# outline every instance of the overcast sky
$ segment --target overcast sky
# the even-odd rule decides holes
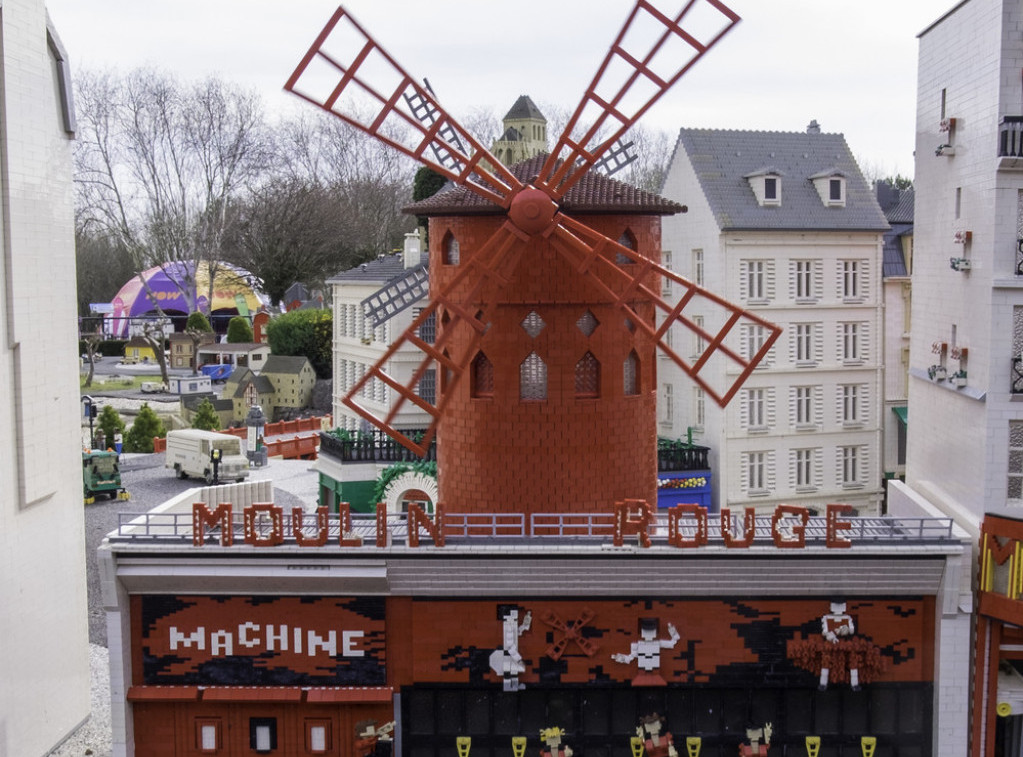
[[[815,118],[826,132],[843,132],[851,149],[869,173],[913,175],[918,34],[953,6],[953,0],[731,0],[730,5],[744,20],[685,77],[643,120],[646,125],[675,132],[680,126],[801,132]],[[574,108],[633,3],[628,0],[346,0],[348,10],[415,78],[428,78],[441,103],[457,117],[483,106],[501,117],[520,94],[529,94],[536,103]],[[211,75],[257,89],[271,111],[308,106],[282,90],[283,84],[337,5],[329,0],[47,0],[48,9],[75,69],[158,67],[189,80]],[[672,11],[682,0],[656,0],[658,7]]]

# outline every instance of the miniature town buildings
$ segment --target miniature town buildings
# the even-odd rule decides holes
[[[196,369],[196,343],[190,335],[183,332],[172,332],[168,337],[170,360],[170,367],[177,369]],[[216,343],[216,335],[211,332],[200,335],[198,342],[199,347]]]
[[[153,348],[147,340],[140,336],[136,336],[129,339],[125,344],[123,362],[128,364],[147,363],[156,363],[156,355]]]
[[[547,127],[547,119],[528,95],[521,95],[502,120],[504,128],[503,134],[492,143],[491,153],[506,166],[511,166],[540,154],[548,152]]]
[[[823,133],[814,121],[803,133],[682,128],[666,177],[662,194],[688,206],[688,212],[664,220],[663,262],[665,266],[784,327],[784,334],[728,407],[720,410],[668,360],[658,362],[659,434],[677,438],[692,430],[694,440],[711,448],[711,467],[717,474],[716,505],[772,509],[780,501],[821,509],[826,502],[843,501],[868,514],[881,512],[881,409],[883,396],[881,251],[887,222],[841,134]],[[704,346],[699,336],[675,328],[669,338],[681,355],[700,354]],[[736,346],[750,355],[764,342],[763,327],[743,326]],[[713,334],[722,326],[698,308],[687,309],[687,316]],[[674,284],[664,281],[664,295],[670,300]]]
[[[82,500],[81,408],[76,371],[74,215],[71,154],[75,128],[69,58],[41,0],[4,0],[0,28],[0,95],[3,127],[0,131],[0,205],[2,212],[0,311],[5,335],[3,367],[0,372],[0,427],[6,444],[0,467],[5,486],[0,503],[0,575],[0,753],[7,755],[44,755],[89,717],[89,663]]]
[[[220,342],[199,347],[197,351],[199,366],[210,364],[227,364],[236,368],[241,367],[247,368],[258,374],[263,370],[263,366],[270,354],[270,348],[268,344],[260,342],[248,343],[232,343]]]
[[[257,373],[248,368],[240,367],[234,370],[224,385],[221,398],[232,402],[234,421],[243,421],[251,407],[259,404],[270,419],[278,419],[282,413],[303,409],[310,406],[316,379],[315,371],[305,356],[289,356],[269,355],[263,363],[261,371]]]

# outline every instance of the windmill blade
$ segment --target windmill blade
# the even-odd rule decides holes
[[[638,155],[633,151],[634,142],[630,141],[626,143],[619,139],[610,147],[600,160],[593,164],[592,169],[608,177],[612,176],[638,159]]]
[[[564,214],[560,214],[550,238],[555,249],[572,263],[579,273],[588,277],[601,294],[615,302],[634,326],[648,335],[665,354],[702,388],[717,403],[724,408],[752,372],[767,356],[770,349],[781,333],[781,328],[733,304]],[[668,336],[669,331],[679,326],[688,340],[700,345],[691,359],[684,358]],[[674,305],[661,298],[660,282],[663,276],[681,287],[683,295]],[[648,322],[633,306],[638,303],[650,303],[663,318],[660,326]],[[725,387],[712,386],[709,374],[725,375]]]
[[[438,134],[442,141],[454,149],[454,153],[443,150],[435,144],[431,144],[431,148],[438,163],[453,171],[458,167],[454,154],[465,154],[467,151],[459,138],[458,133],[449,123],[440,127]],[[405,101],[409,107],[413,116],[423,125],[431,127],[440,120],[441,113],[431,102],[413,90],[402,95]],[[428,80],[424,77],[423,81],[425,89],[432,97],[436,97]]]
[[[360,26],[346,9],[339,7],[287,81],[284,88],[365,133],[385,143],[501,207],[507,209],[510,199],[523,185],[454,119],[439,104],[429,91],[419,84]],[[425,123],[418,118],[424,107],[433,117]]]
[[[419,456],[425,456],[453,391],[466,371],[492,318],[497,298],[490,296],[480,312],[470,312],[458,303],[481,301],[484,288],[492,287],[499,291],[509,284],[528,237],[507,220],[473,255],[462,263],[457,273],[441,291],[431,297],[431,302],[373,366],[354,384],[342,401],[348,407]],[[404,384],[388,374],[386,369],[396,353],[407,345],[413,345],[426,355],[414,369],[411,379]],[[423,436],[413,439],[394,425],[397,415],[409,402],[430,415],[431,421]],[[398,399],[388,408],[383,406],[373,407],[366,400],[373,394],[372,381],[379,381],[396,393]],[[444,372],[436,399],[432,401],[419,395],[417,388],[429,371]],[[440,310],[448,319],[442,328],[438,324],[436,341],[431,344],[420,337],[420,327]],[[467,333],[471,335],[459,355],[451,356],[447,349]]]
[[[689,0],[673,18],[663,14],[648,0],[636,0],[636,4],[540,173],[536,185],[556,200],[560,199],[646,111],[740,20],[738,15],[719,0]]]

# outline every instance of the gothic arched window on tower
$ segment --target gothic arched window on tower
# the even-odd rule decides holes
[[[494,390],[494,372],[493,365],[484,352],[478,351],[470,366],[470,382],[471,398],[488,398],[493,396]]]
[[[591,399],[600,397],[600,363],[592,353],[587,351],[575,365],[575,394],[577,398]]]
[[[618,244],[630,250],[637,251],[637,242],[635,237],[631,230],[625,229],[618,240]],[[627,264],[632,264],[634,261],[623,253],[617,252],[615,262],[620,265]]]
[[[638,356],[633,349],[629,354],[624,362],[623,371],[623,376],[624,394],[627,396],[635,396],[640,394],[640,364]]]
[[[530,401],[547,400],[547,389],[548,379],[546,362],[535,352],[531,352],[520,366],[520,399]]]
[[[443,262],[447,265],[458,265],[460,261],[460,249],[459,242],[449,230],[445,236],[442,243],[443,247]]]

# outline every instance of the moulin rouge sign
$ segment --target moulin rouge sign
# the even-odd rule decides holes
[[[651,547],[653,533],[666,536],[667,545],[682,549],[698,548],[709,544],[711,516],[705,507],[694,504],[679,504],[666,510],[668,518],[666,532],[655,508],[643,500],[627,500],[615,503],[610,531],[614,546],[624,546],[627,538],[635,537],[641,547]],[[274,547],[285,543],[286,533],[299,547],[324,547],[330,542],[331,517],[326,507],[318,507],[314,515],[316,524],[311,527],[302,508],[292,508],[289,526],[286,530],[284,509],[272,504],[252,504],[242,510],[244,544],[256,547]],[[771,517],[771,542],[778,549],[801,549],[807,546],[806,534],[812,514],[807,508],[791,505],[778,505]],[[222,503],[211,512],[204,503],[194,503],[192,511],[193,546],[202,546],[215,532],[219,534],[219,546],[234,545],[231,503]],[[741,531],[734,525],[730,509],[725,508],[713,518],[719,522],[720,544],[733,550],[752,547],[756,536],[757,516],[754,508],[746,507],[743,514]],[[422,532],[427,534],[435,546],[443,547],[445,543],[444,515],[440,506],[432,519],[419,505],[411,504],[407,516],[407,538],[409,547],[418,547]],[[828,503],[824,519],[825,535],[824,545],[828,548],[849,548],[853,541],[846,536],[853,528],[852,521],[844,519],[855,511],[850,505]],[[344,502],[334,520],[334,531],[340,535],[331,543],[343,547],[363,547],[363,539],[352,532],[350,508]],[[377,506],[375,544],[386,545],[390,543],[386,508],[383,504]]]

